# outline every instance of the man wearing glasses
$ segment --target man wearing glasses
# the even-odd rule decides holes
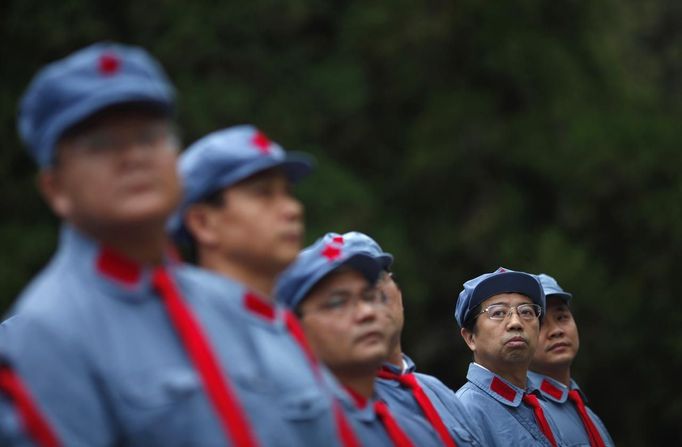
[[[394,258],[390,253],[385,252],[375,240],[362,232],[350,232],[343,235],[344,242],[354,250],[363,251],[373,256],[380,264],[382,268],[377,285],[387,298],[386,306],[391,324],[389,335],[389,357],[379,370],[376,386],[378,394],[395,412],[406,412],[417,418],[420,422],[433,428],[438,434],[444,446],[480,445],[480,441],[474,434],[479,429],[471,420],[452,390],[435,377],[416,372],[416,366],[410,357],[403,353],[401,345],[401,338],[404,322],[404,310],[401,290],[391,270]]]
[[[528,387],[527,371],[537,345],[541,314],[545,307],[545,296],[538,280],[533,276],[526,273],[500,268],[494,272],[484,274],[466,282],[456,304],[455,317],[464,340],[473,353],[474,362],[468,367],[467,382],[456,393],[474,420],[478,421],[485,438],[484,445],[508,446],[513,445],[532,445],[557,446],[559,442],[553,422],[545,413],[533,389]]]
[[[571,294],[564,291],[554,278],[544,273],[537,276],[541,283],[547,300],[547,311],[541,326],[538,344],[528,375],[529,380],[533,387],[539,390],[545,398],[547,411],[556,422],[561,437],[570,445],[581,445],[595,447],[614,446],[613,441],[602,422],[592,410],[585,405],[586,401],[585,395],[571,376],[571,365],[578,352],[579,346],[578,329],[570,308]]]
[[[300,318],[302,326],[314,352],[331,371],[338,382],[334,388],[363,444],[369,446],[443,446],[442,442],[435,431],[410,414],[392,412],[384,401],[377,399],[375,384],[376,372],[388,357],[391,326],[387,309],[387,298],[375,285],[382,269],[375,257],[346,240],[344,235],[329,233],[300,253],[296,261],[279,278],[276,289],[276,298],[293,309]]]

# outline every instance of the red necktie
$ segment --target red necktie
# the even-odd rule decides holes
[[[545,435],[551,444],[555,447],[557,446],[554,436],[548,423],[545,417],[544,412],[536,396],[532,394],[525,394],[523,397],[523,402],[530,406],[533,410],[536,420],[542,431]]]
[[[153,277],[153,284],[161,296],[171,321],[177,331],[186,350],[201,378],[209,398],[216,410],[225,432],[235,446],[253,447],[257,446],[256,439],[252,432],[251,426],[226,378],[223,374],[200,325],[184,302],[180,294],[167,271],[163,267],[159,267],[154,270]]]
[[[317,360],[312,351],[308,343],[302,328],[293,313],[286,311],[285,318],[285,323],[289,332],[299,345],[306,355],[310,364],[313,369],[318,380],[322,380]],[[333,404],[333,409],[335,421],[342,443],[343,447],[360,447],[361,445],[347,420],[346,415],[335,398]]]
[[[576,390],[571,390],[568,394],[569,399],[571,399],[575,405],[589,437],[591,447],[605,447],[605,444],[599,432],[587,412],[583,401],[578,391]]]
[[[400,374],[396,374],[386,369],[381,369],[378,374],[378,377],[385,379],[398,381],[402,385],[411,390],[415,399],[419,405],[426,417],[441,439],[446,447],[456,447],[456,443],[450,435],[442,420],[428,397],[423,390],[412,373]]]
[[[386,404],[381,401],[374,401],[374,409],[381,422],[382,422],[395,447],[413,447],[413,443],[400,427],[391,414]]]
[[[33,440],[41,447],[58,447],[60,444],[56,436],[49,425],[33,402],[28,392],[19,378],[8,366],[4,365],[0,367],[0,390],[4,391],[14,403],[26,431]]]

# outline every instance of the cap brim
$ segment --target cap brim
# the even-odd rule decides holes
[[[530,275],[518,272],[506,272],[493,275],[487,278],[477,285],[473,292],[469,308],[472,309],[489,298],[496,295],[506,293],[518,293],[527,296],[536,304],[540,305],[544,309],[545,305],[540,284],[535,278]]]
[[[217,191],[231,186],[259,173],[272,169],[281,168],[289,180],[296,183],[311,173],[314,168],[314,159],[306,154],[298,153],[287,153],[283,161],[267,157],[259,158],[237,170],[230,172],[223,176],[218,176],[218,180],[214,182],[212,188],[201,191],[199,196],[194,195],[186,196],[178,210],[169,220],[166,228],[177,243],[187,243],[191,240],[183,222],[185,212],[191,204],[195,203]]]
[[[377,256],[376,259],[379,263],[381,266],[383,270],[388,270],[392,265],[394,260],[393,256],[389,253],[384,253],[384,254]]]
[[[74,107],[62,111],[46,131],[41,144],[45,147],[51,149],[42,151],[46,159],[38,160],[41,166],[48,166],[52,164],[54,155],[54,147],[65,132],[98,113],[111,107],[132,103],[147,104],[171,116],[174,112],[174,101],[172,92],[155,91],[153,94],[143,87],[127,87],[123,88],[113,88],[105,90],[98,94],[94,94],[80,102]]]
[[[566,302],[566,303],[570,303],[572,296],[573,295],[567,292],[552,292],[552,293],[545,294],[546,298],[555,297],[559,298]]]
[[[382,268],[375,258],[367,254],[361,253],[356,253],[340,261],[329,262],[324,268],[318,270],[313,274],[309,278],[296,292],[294,297],[291,301],[292,308],[297,308],[315,286],[331,274],[335,272],[339,269],[346,266],[354,269],[361,273],[370,283],[374,284],[378,278]]]

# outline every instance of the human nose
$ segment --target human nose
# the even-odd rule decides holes
[[[522,328],[523,327],[520,315],[519,315],[517,307],[511,307],[507,315],[508,319],[507,325],[508,329]]]
[[[547,337],[551,339],[558,338],[562,337],[564,334],[564,332],[561,326],[551,321],[546,321],[545,324],[549,325],[549,327],[547,331]]]
[[[356,296],[353,304],[352,311],[355,318],[360,321],[371,320],[376,319],[378,310],[376,302],[366,300]]]
[[[289,220],[301,220],[303,213],[303,205],[298,199],[291,195],[287,193],[283,199],[283,210],[285,217]]]

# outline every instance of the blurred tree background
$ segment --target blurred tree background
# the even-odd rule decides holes
[[[34,73],[44,64],[97,40],[112,40],[144,46],[161,60],[181,94],[180,120],[185,144],[216,128],[253,122],[288,149],[313,152],[319,160],[318,172],[298,188],[306,205],[309,243],[326,231],[365,230],[396,256],[395,268],[405,294],[407,318],[404,345],[422,371],[433,373],[455,389],[463,383],[470,356],[453,319],[454,303],[464,281],[498,266],[552,274],[573,295],[583,345],[573,373],[620,446],[681,444],[682,398],[678,384],[682,363],[682,310],[675,293],[677,269],[682,263],[682,124],[682,2],[671,0],[640,2],[632,0],[536,0],[314,1],[308,0],[231,2],[32,0],[6,0],[0,4],[0,130],[3,147],[0,153],[0,310],[6,309],[28,280],[46,263],[55,246],[58,223],[35,192],[35,169],[17,137],[15,119],[17,101]]]

